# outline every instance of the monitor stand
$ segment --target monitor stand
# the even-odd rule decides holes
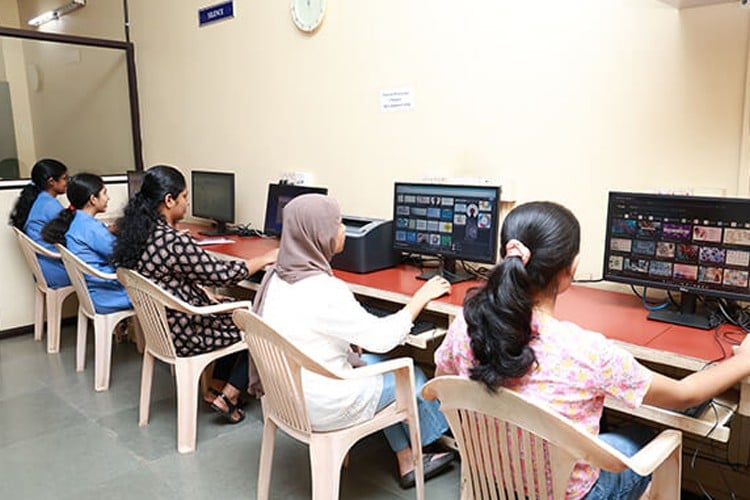
[[[198,231],[200,235],[213,237],[231,235],[237,232],[227,227],[227,223],[223,221],[215,221],[217,226],[215,230]]]
[[[714,327],[708,315],[707,311],[697,308],[697,295],[690,293],[682,292],[679,310],[672,306],[662,309],[652,311],[646,316],[650,320],[659,321],[669,323],[701,329],[708,330]]]
[[[475,279],[475,277],[462,271],[457,270],[456,265],[456,259],[439,256],[439,265],[437,269],[424,272],[415,278],[422,280],[427,280],[437,275],[441,276],[452,284]]]

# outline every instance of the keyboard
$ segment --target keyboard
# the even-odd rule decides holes
[[[676,410],[678,413],[695,418],[701,415],[707,406],[712,403],[712,400],[708,400],[700,403],[692,407],[682,410]]]
[[[409,333],[412,335],[416,335],[436,328],[436,324],[418,318],[414,323]],[[368,304],[362,304],[363,306],[369,313],[379,317],[384,317],[398,311],[393,311],[379,308]]]

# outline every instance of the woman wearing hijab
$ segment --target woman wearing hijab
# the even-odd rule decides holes
[[[329,260],[344,249],[345,232],[338,203],[332,198],[317,193],[295,197],[283,211],[283,229],[277,263],[266,275],[256,298],[255,309],[268,323],[309,356],[333,371],[348,371],[362,364],[376,362],[381,358],[376,355],[365,355],[360,359],[350,346],[355,345],[372,352],[385,353],[404,343],[416,317],[428,302],[450,291],[449,283],[438,276],[426,282],[403,309],[387,317],[378,317],[370,314],[359,304],[345,283],[333,276]],[[371,419],[375,413],[396,400],[393,374],[365,379],[333,380],[308,372],[303,372],[303,385],[313,430],[323,431],[343,428]],[[435,442],[449,427],[437,403],[421,400],[421,387],[427,379],[417,368],[415,374],[422,447]],[[414,485],[413,457],[406,425],[400,422],[384,430],[390,446],[397,455],[401,486],[407,488]],[[447,469],[454,457],[452,452],[423,454],[425,478],[433,477]]]

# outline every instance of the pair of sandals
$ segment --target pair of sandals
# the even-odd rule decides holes
[[[245,418],[246,415],[239,398],[237,403],[233,403],[224,393],[213,388],[209,388],[208,391],[210,394],[222,399],[226,405],[227,409],[226,411],[214,402],[210,402],[210,408],[212,409],[224,417],[228,423],[233,425],[242,422]]]

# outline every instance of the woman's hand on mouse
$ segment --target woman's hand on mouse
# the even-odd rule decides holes
[[[409,310],[412,316],[413,321],[418,315],[428,302],[443,295],[450,293],[451,289],[451,285],[446,279],[441,276],[434,276],[421,286],[414,295],[411,300],[406,306]]]

